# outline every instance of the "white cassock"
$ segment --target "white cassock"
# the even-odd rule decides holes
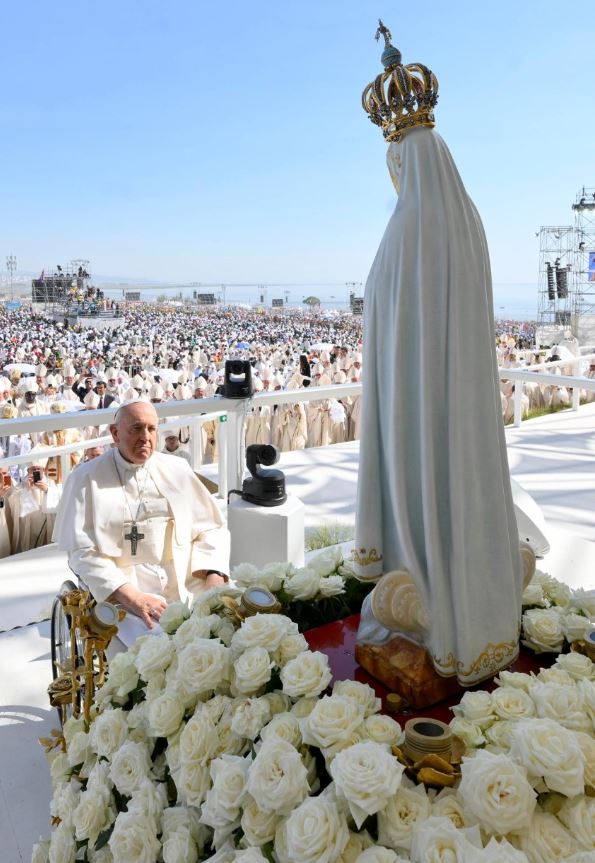
[[[518,533],[514,514],[496,368],[490,267],[487,246],[480,218],[466,192],[446,144],[433,129],[419,127],[407,132],[399,143],[389,144],[388,166],[396,186],[400,183],[399,199],[372,266],[365,292],[364,331],[364,366],[367,380],[363,389],[355,545],[356,573],[368,579],[398,569],[410,572],[430,622],[415,637],[425,645],[440,676],[455,676],[467,687],[509,665],[517,656],[521,611],[522,580]]]
[[[188,598],[202,589],[203,580],[191,574],[200,570],[214,570],[227,575],[229,571],[229,535],[215,502],[185,460],[157,452],[142,466],[131,464],[115,448],[76,468],[66,482],[54,532],[54,539],[61,549],[68,552],[70,567],[86,584],[99,602],[107,599],[118,587],[129,583],[144,592],[157,594],[169,601]],[[131,541],[124,536],[130,533],[133,519],[142,537],[134,555]],[[139,485],[143,504],[139,508]]]

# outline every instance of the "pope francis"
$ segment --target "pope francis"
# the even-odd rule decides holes
[[[229,535],[216,504],[185,461],[156,451],[158,419],[152,404],[132,401],[119,409],[110,430],[115,446],[103,455],[76,468],[70,475],[65,485],[53,538],[68,555],[70,569],[86,584],[97,601],[107,600],[118,603],[152,629],[169,601],[182,599],[227,580],[229,569]]]

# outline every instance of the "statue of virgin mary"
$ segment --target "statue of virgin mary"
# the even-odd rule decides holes
[[[380,642],[402,632],[425,646],[439,675],[457,677],[462,686],[472,685],[510,664],[517,656],[521,614],[522,577],[519,545],[506,452],[496,360],[490,266],[485,235],[478,212],[467,193],[447,145],[433,127],[438,84],[432,72],[420,64],[401,65],[401,53],[390,44],[390,33],[381,23],[378,34],[385,37],[384,72],[363,92],[364,107],[389,142],[388,167],[399,198],[370,271],[364,298],[364,378],[354,560],[357,576],[363,579],[380,579],[371,597],[374,625],[365,606],[359,639]]]

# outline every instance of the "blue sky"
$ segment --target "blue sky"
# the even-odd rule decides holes
[[[4,4],[2,18],[0,148],[3,205],[0,209],[0,263],[9,252],[17,256],[19,269],[34,270],[75,257],[89,258],[96,273],[181,281],[339,282],[364,280],[395,200],[385,165],[385,144],[360,107],[361,90],[380,71],[380,48],[373,38],[379,14],[390,28],[406,62],[421,61],[432,68],[441,83],[436,126],[449,145],[486,225],[496,283],[532,283],[537,279],[538,247],[534,232],[541,224],[571,224],[570,206],[580,185],[595,186],[595,113],[592,108],[594,19],[592,2],[576,0],[565,7],[556,2],[429,2],[417,4],[361,0],[213,4],[190,0],[29,3]]]

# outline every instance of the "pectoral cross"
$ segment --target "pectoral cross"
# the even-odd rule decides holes
[[[138,541],[144,539],[144,534],[138,532],[137,524],[133,522],[130,532],[124,535],[125,539],[130,541],[131,545],[131,555],[134,556],[137,554],[137,549]]]

